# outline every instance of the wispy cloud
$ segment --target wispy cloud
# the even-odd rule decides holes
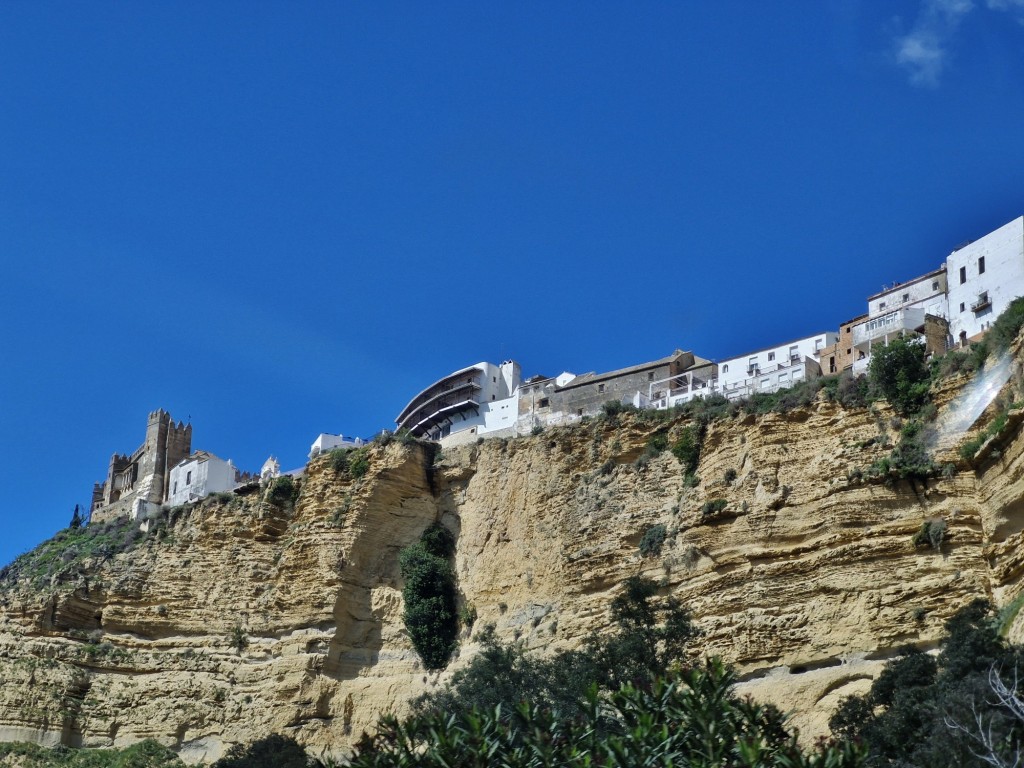
[[[924,87],[937,87],[942,74],[949,64],[952,41],[964,18],[979,6],[972,0],[923,0],[920,12],[909,32],[894,37],[895,61],[908,72],[912,84]],[[1019,23],[1024,25],[1024,0],[985,0],[984,7],[989,11],[1009,13]]]
[[[896,61],[909,72],[911,82],[916,85],[935,88],[950,56],[949,45],[952,38],[964,17],[974,9],[973,0],[925,0],[922,10],[908,34],[896,38]],[[989,0],[993,2],[1011,2],[1015,0]]]

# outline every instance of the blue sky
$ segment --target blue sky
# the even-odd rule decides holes
[[[15,1],[0,4],[0,354],[0,463],[5,469],[0,560],[6,562],[63,526],[105,473],[109,456],[141,444],[147,412],[162,407],[194,425],[194,445],[256,470],[270,453],[297,467],[320,431],[368,436],[387,426],[412,394],[448,371],[482,360],[518,359],[526,375],[606,370],[664,356],[679,346],[715,360],[829,328],[864,310],[867,294],[939,266],[951,249],[1024,213],[1024,2],[1018,0],[780,3],[266,3],[56,3]]]

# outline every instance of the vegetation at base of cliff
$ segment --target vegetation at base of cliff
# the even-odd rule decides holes
[[[403,620],[413,645],[425,667],[430,670],[444,669],[457,646],[458,626],[456,583],[450,560],[454,553],[454,538],[449,530],[439,523],[434,523],[423,532],[419,541],[403,549],[399,558],[401,575],[404,581],[403,596],[405,606]]]
[[[654,680],[667,674],[671,666],[687,659],[691,642],[698,634],[687,611],[672,597],[656,600],[659,587],[655,581],[641,577],[631,577],[624,582],[623,589],[610,605],[613,630],[589,636],[579,651],[565,651],[546,657],[528,653],[520,643],[505,645],[496,638],[493,625],[486,626],[476,639],[483,646],[467,666],[457,671],[449,684],[439,691],[422,697],[413,704],[417,714],[465,712],[470,708],[489,710],[499,706],[509,714],[523,700],[557,709],[567,716],[583,714],[587,692],[593,685],[608,693],[627,683],[649,686]]]
[[[570,716],[537,700],[526,700],[509,709],[473,707],[456,714],[437,711],[403,720],[385,716],[375,737],[363,735],[350,761],[351,768],[376,768],[411,766],[422,768],[476,767],[543,768],[550,766],[601,768],[628,766],[687,766],[691,768],[855,768],[864,765],[859,747],[849,744],[822,744],[804,752],[779,709],[737,698],[732,692],[733,673],[714,659],[694,668],[669,673],[646,684],[627,683],[605,696],[592,686],[579,704],[578,714]]]
[[[186,768],[174,752],[152,740],[146,740],[122,749],[76,749],[65,747],[45,748],[35,744],[23,743],[0,743],[0,765],[16,765],[22,768]]]
[[[1015,760],[1024,755],[1024,695],[1017,686],[1024,678],[1024,649],[1007,645],[998,633],[998,620],[988,603],[979,600],[966,607],[947,622],[938,657],[910,648],[888,664],[865,695],[844,698],[829,724],[835,737],[863,742],[869,752],[870,766],[927,766],[931,768],[975,768],[1020,765]]]
[[[275,734],[269,736],[247,745],[233,745],[228,751],[226,755],[212,764],[211,768],[322,768],[325,764],[308,756],[303,747],[291,737]]]
[[[148,534],[141,531],[137,522],[121,518],[104,523],[92,523],[84,527],[65,529],[0,569],[0,589],[8,588],[21,580],[28,580],[32,588],[42,588],[52,583],[57,584],[75,579],[85,571],[87,561],[104,561],[119,553],[131,551],[149,539],[155,537],[155,530]]]
[[[502,766],[515,767],[673,765],[707,768],[730,766],[753,768],[854,768],[863,765],[859,748],[851,744],[821,744],[805,753],[776,707],[759,705],[733,695],[733,672],[716,659],[685,669],[689,644],[697,634],[686,611],[671,597],[656,603],[657,583],[633,576],[610,605],[615,631],[589,637],[580,651],[564,651],[547,658],[526,652],[521,645],[499,643],[491,626],[478,637],[484,648],[442,691],[419,698],[409,719],[382,718],[375,736],[363,735],[350,762],[352,768],[379,768],[403,766]]]

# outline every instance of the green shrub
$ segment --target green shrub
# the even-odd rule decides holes
[[[730,468],[725,471],[723,478],[725,483],[730,483],[734,481],[737,477],[737,470],[733,468]]]
[[[726,499],[717,498],[719,499],[710,500],[704,503],[701,512],[704,517],[708,517],[722,511],[727,507],[728,503]]]
[[[895,411],[901,415],[906,416],[915,414],[927,401],[930,383],[929,372],[924,360],[925,354],[924,345],[915,340],[896,338],[886,346],[873,348],[869,368],[869,376],[872,387],[886,398]]]
[[[690,425],[681,430],[679,436],[673,444],[671,448],[672,453],[683,466],[684,474],[691,474],[695,473],[699,464],[703,435],[703,429],[698,425]]]
[[[249,645],[249,638],[247,633],[241,625],[236,624],[230,631],[228,639],[231,646],[241,652],[245,650]]]
[[[454,551],[454,538],[448,530],[436,522],[425,530],[419,541],[402,550],[399,559],[401,575],[405,583],[403,590],[405,609],[403,619],[411,640],[425,667],[430,670],[444,669],[457,645],[458,623],[455,576],[449,560]]]
[[[940,519],[924,521],[920,529],[913,538],[913,543],[916,548],[930,547],[938,552],[941,548],[942,542],[948,538],[947,530],[947,526],[944,520]]]
[[[1016,338],[1024,324],[1024,296],[1013,300],[1006,309],[994,322],[986,334],[985,339],[993,354],[997,355],[1005,351]]]
[[[658,524],[648,528],[644,533],[639,543],[639,550],[642,556],[649,557],[659,555],[667,534],[666,526],[662,524]]]
[[[362,478],[368,471],[370,466],[369,457],[369,447],[362,447],[352,450],[348,455],[347,469],[349,475],[353,478]]]
[[[531,435],[536,436],[541,435],[544,431],[544,427],[538,424],[534,426],[531,430]]]
[[[283,475],[274,479],[269,488],[267,494],[267,501],[275,506],[281,507],[285,507],[293,505],[299,494],[300,488],[299,484],[295,482],[291,476],[287,475]]]
[[[293,737],[274,734],[247,745],[233,745],[224,757],[214,763],[211,768],[304,768],[324,765],[318,761],[312,760]]]

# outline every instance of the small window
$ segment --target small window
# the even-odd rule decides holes
[[[604,393],[605,391],[605,383],[604,385],[603,383],[598,385],[598,392],[600,393]]]
[[[654,372],[649,372],[648,377],[649,382],[654,380]]]
[[[966,267],[961,267],[959,271],[959,278],[960,284],[964,284],[967,278],[966,273]]]
[[[546,408],[549,407],[549,398],[543,398],[538,401],[538,407],[542,408]]]
[[[726,364],[722,366],[722,372],[724,373],[728,373],[729,369],[729,368],[728,364]]]
[[[186,481],[186,485],[191,485],[192,473],[190,470],[187,474]]]
[[[978,258],[978,273],[982,275],[985,271],[985,257],[983,256]]]
[[[959,306],[959,310],[960,312],[964,312],[965,310],[965,303],[961,302]]]
[[[178,484],[177,481],[175,481],[172,493],[175,494],[177,493],[177,488]]]
[[[932,290],[935,291],[939,290],[939,281],[933,281],[932,284]]]
[[[846,355],[850,355],[852,353],[852,349],[851,348],[847,348],[845,353]]]
[[[492,401],[496,400],[496,395],[492,394],[491,399],[492,397]]]
[[[905,292],[902,296],[902,302],[904,303],[909,302],[910,298],[910,294]]]
[[[577,414],[578,416],[582,416],[583,414],[583,410],[584,409],[580,408],[577,410]]]
[[[775,353],[773,352],[769,352],[768,355],[768,361],[774,361],[775,359]]]
[[[492,383],[496,383],[496,377],[492,377]]]
[[[886,302],[882,301],[883,302],[879,302],[878,308],[880,309],[884,309],[886,306]]]

